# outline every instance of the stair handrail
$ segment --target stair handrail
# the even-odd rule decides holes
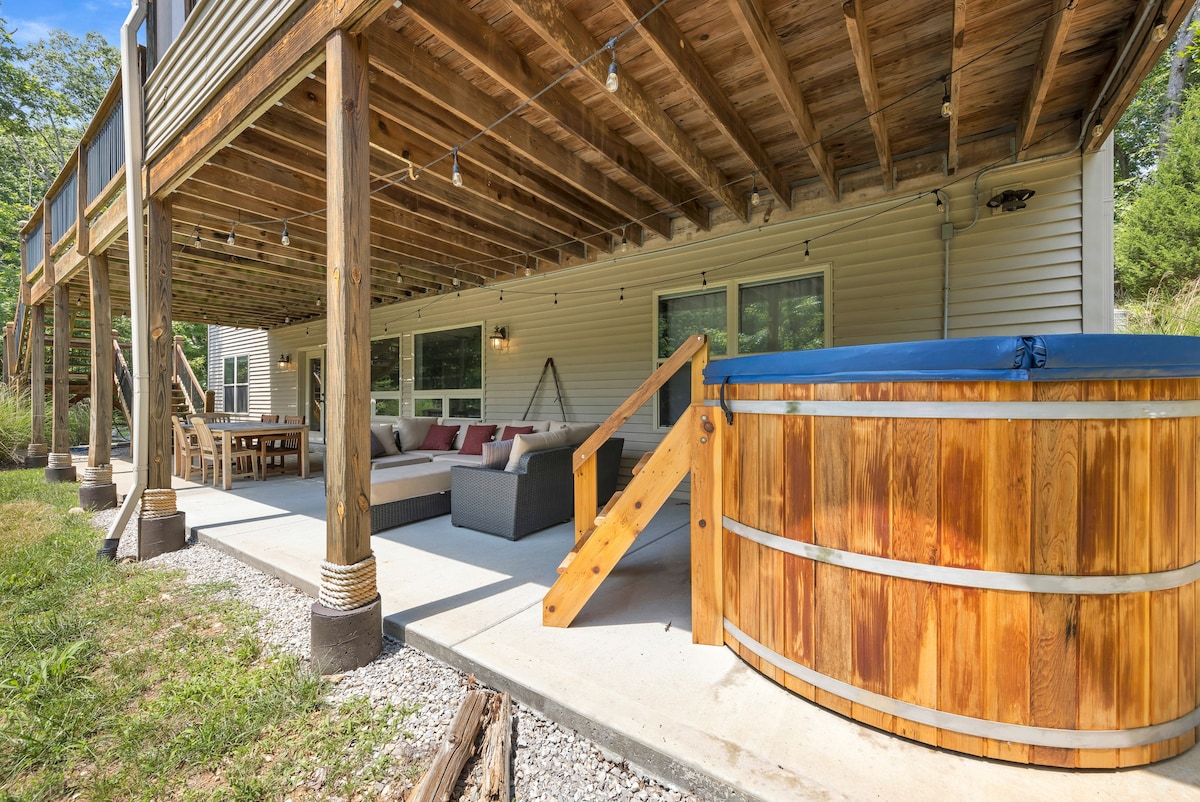
[[[703,369],[707,366],[709,355],[707,334],[696,334],[688,337],[667,360],[662,363],[574,452],[573,465],[575,480],[575,532],[577,544],[584,538],[595,516],[597,507],[596,468],[595,456],[599,448],[669,381],[682,366],[692,360],[691,402],[695,403],[702,398]]]
[[[174,342],[174,379],[184,392],[189,408],[189,413],[193,414],[205,412],[205,392],[194,373],[182,347],[182,337],[176,336]]]
[[[133,376],[124,355],[120,341],[115,335],[113,339],[114,359],[114,375],[117,383],[122,410],[126,417],[127,422],[132,422],[133,394]]]

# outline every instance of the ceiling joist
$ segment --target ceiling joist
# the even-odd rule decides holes
[[[885,188],[891,190],[894,186],[893,166],[886,122],[872,55],[869,36],[862,6],[862,0],[846,0],[843,9],[849,40],[854,57],[879,160],[879,164]]]

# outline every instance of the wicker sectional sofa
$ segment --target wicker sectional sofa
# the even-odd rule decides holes
[[[447,419],[400,419],[394,424],[372,424],[373,448],[377,453],[372,458],[370,506],[371,533],[451,512],[452,481],[451,469],[456,466],[482,469],[483,455],[461,453],[468,425],[491,424],[477,420]],[[537,434],[555,429],[570,429],[574,439],[582,440],[594,428],[555,421],[505,421],[496,424],[495,436],[499,437],[507,426],[533,426]],[[449,450],[433,450],[420,447],[430,427],[435,423],[461,426]],[[526,473],[532,461],[535,476],[542,476],[541,460],[533,458],[542,451],[532,451],[513,459],[512,473]],[[565,477],[572,481],[570,455],[575,450],[573,446],[549,450],[567,451]],[[523,482],[522,504],[529,504],[531,490],[537,483]],[[571,506],[571,494],[567,490],[567,506]],[[614,467],[612,481],[615,488],[616,475]],[[555,458],[549,458],[545,465],[550,465]],[[488,470],[506,474],[507,470]],[[561,487],[553,492],[561,495]]]

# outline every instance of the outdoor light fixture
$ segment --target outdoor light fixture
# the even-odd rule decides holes
[[[756,175],[755,178],[750,196],[750,203],[752,207],[758,207],[761,202],[761,195],[757,186]]]
[[[231,224],[230,232],[227,238],[227,244],[231,246],[235,244],[235,224]]]
[[[277,366],[282,370],[289,370],[292,364],[291,355],[289,354],[281,354],[277,362]]]
[[[948,90],[947,78],[943,78],[944,92],[941,105],[941,116],[944,118],[950,118],[952,115],[952,107],[950,94]]]
[[[193,243],[196,248],[202,247],[202,240],[198,224],[194,228],[193,237],[194,235]]]
[[[614,93],[618,91],[619,85],[618,69],[615,54],[615,39],[609,39],[608,46],[611,52],[611,60],[605,83],[606,90],[610,93]]]
[[[500,326],[496,326],[489,339],[491,348],[496,351],[502,351],[508,345],[508,337],[506,327]]]
[[[1007,189],[991,198],[986,205],[990,208],[999,208],[1006,213],[1026,208],[1026,201],[1034,195],[1035,190],[1023,188],[1021,189]]]
[[[283,229],[281,239],[281,244],[286,247],[290,245],[290,239],[286,217],[283,221]]]

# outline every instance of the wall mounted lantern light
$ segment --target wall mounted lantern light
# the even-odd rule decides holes
[[[292,365],[291,354],[281,354],[277,362],[277,366],[282,370],[290,370]]]
[[[508,343],[508,335],[506,327],[496,326],[489,339],[492,350],[503,351],[506,347]]]

